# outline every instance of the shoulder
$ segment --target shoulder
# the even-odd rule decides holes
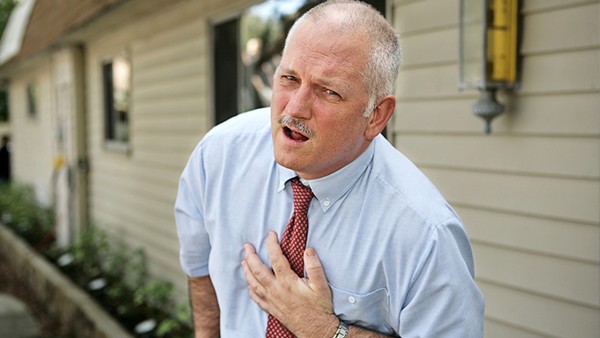
[[[459,218],[435,185],[430,180],[416,165],[383,137],[378,137],[375,141],[375,148],[371,176],[375,179],[380,190],[385,192],[404,208],[406,212],[412,213],[414,217],[421,219],[424,223],[434,227],[446,222],[450,219],[454,219],[459,222]]]
[[[222,175],[235,171],[239,168],[250,168],[259,165],[270,165],[273,160],[270,114],[270,108],[263,108],[240,114],[212,128],[197,145],[191,156],[191,160],[197,163],[207,174]]]

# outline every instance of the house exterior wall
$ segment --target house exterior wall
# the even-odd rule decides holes
[[[11,159],[12,173],[12,180],[32,186],[35,190],[38,201],[44,205],[48,206],[52,204],[53,170],[53,143],[54,138],[53,115],[50,61],[46,59],[37,62],[26,70],[14,76],[9,83],[9,93],[10,129],[12,148]],[[28,112],[27,95],[27,88],[32,83],[36,89],[36,104],[37,112],[35,117],[30,117]]]
[[[500,93],[500,100],[508,105],[505,114],[493,122],[493,135],[483,135],[483,122],[469,113],[478,93],[458,90],[458,0],[388,0],[389,18],[400,33],[404,49],[404,62],[397,85],[398,105],[387,135],[431,178],[463,218],[473,244],[478,283],[486,297],[485,337],[600,337],[600,208],[600,2],[596,0],[522,0],[521,88],[513,93]],[[145,6],[136,16],[116,15],[109,25],[87,26],[83,47],[87,144],[90,161],[89,194],[90,219],[101,228],[118,235],[134,247],[145,247],[153,275],[173,281],[182,299],[186,296],[186,281],[179,267],[173,207],[179,175],[197,141],[213,126],[210,23],[234,14],[259,0],[129,1],[123,6]],[[11,74],[9,83],[10,127],[13,143],[13,173],[15,180],[35,186],[39,200],[48,205],[53,199],[53,167],[56,133],[52,58],[41,56]],[[129,151],[120,151],[106,147],[104,140],[104,115],[101,65],[104,60],[126,50],[131,58],[133,87]],[[28,118],[26,88],[33,81],[37,85],[38,113],[35,119]]]
[[[506,113],[493,122],[493,135],[483,135],[483,121],[471,114],[471,105],[478,99],[475,91],[458,92],[458,0],[397,0],[392,2],[394,24],[401,34],[404,50],[404,63],[398,81],[397,93],[399,101],[391,130],[395,145],[412,159],[430,177],[461,215],[471,236],[476,264],[477,281],[486,298],[485,337],[596,337],[600,335],[599,306],[600,206],[600,5],[598,1],[570,0],[554,1],[522,0],[521,88],[513,93],[501,93],[499,100],[507,104]]]
[[[187,294],[187,283],[179,265],[178,254],[179,246],[176,234],[173,211],[179,176],[192,150],[203,135],[212,126],[211,95],[211,41],[209,20],[233,13],[249,6],[251,1],[224,2],[188,1],[178,2],[170,1],[146,16],[123,23],[92,38],[86,45],[87,104],[90,165],[90,217],[98,226],[118,235],[134,247],[145,248],[152,273],[157,276],[172,281],[177,287],[182,298]],[[105,147],[101,63],[107,58],[127,49],[132,65],[132,108],[130,112],[130,150],[116,151]]]

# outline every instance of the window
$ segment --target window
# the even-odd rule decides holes
[[[260,4],[250,7],[239,16],[224,22],[220,22],[213,26],[214,94],[215,124],[220,123],[231,117],[245,111],[270,105],[272,75],[277,67],[287,33],[294,22],[299,16],[322,1],[308,0],[268,0]],[[366,1],[381,12],[385,14],[385,0]]]
[[[31,83],[27,85],[26,89],[27,105],[27,109],[28,117],[31,119],[35,119],[37,116],[37,93],[36,87],[34,83]]]
[[[129,116],[131,105],[131,65],[127,55],[119,55],[103,63],[102,67],[104,94],[104,116],[105,126],[104,135],[107,145],[123,145],[127,146],[129,143]]]
[[[0,122],[7,122],[9,118],[9,114],[8,95],[8,91],[4,88],[0,87]]]

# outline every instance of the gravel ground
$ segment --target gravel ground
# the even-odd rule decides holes
[[[33,316],[37,320],[41,334],[38,338],[75,338],[67,334],[64,326],[49,314],[44,304],[35,297],[25,282],[17,278],[12,266],[8,262],[6,257],[0,256],[0,293],[10,294],[24,302]]]

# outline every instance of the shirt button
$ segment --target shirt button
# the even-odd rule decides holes
[[[352,296],[348,297],[348,302],[352,304],[355,304],[356,302],[356,298]]]
[[[323,202],[323,205],[327,207],[329,206],[331,202],[330,201],[329,199],[325,199]]]

